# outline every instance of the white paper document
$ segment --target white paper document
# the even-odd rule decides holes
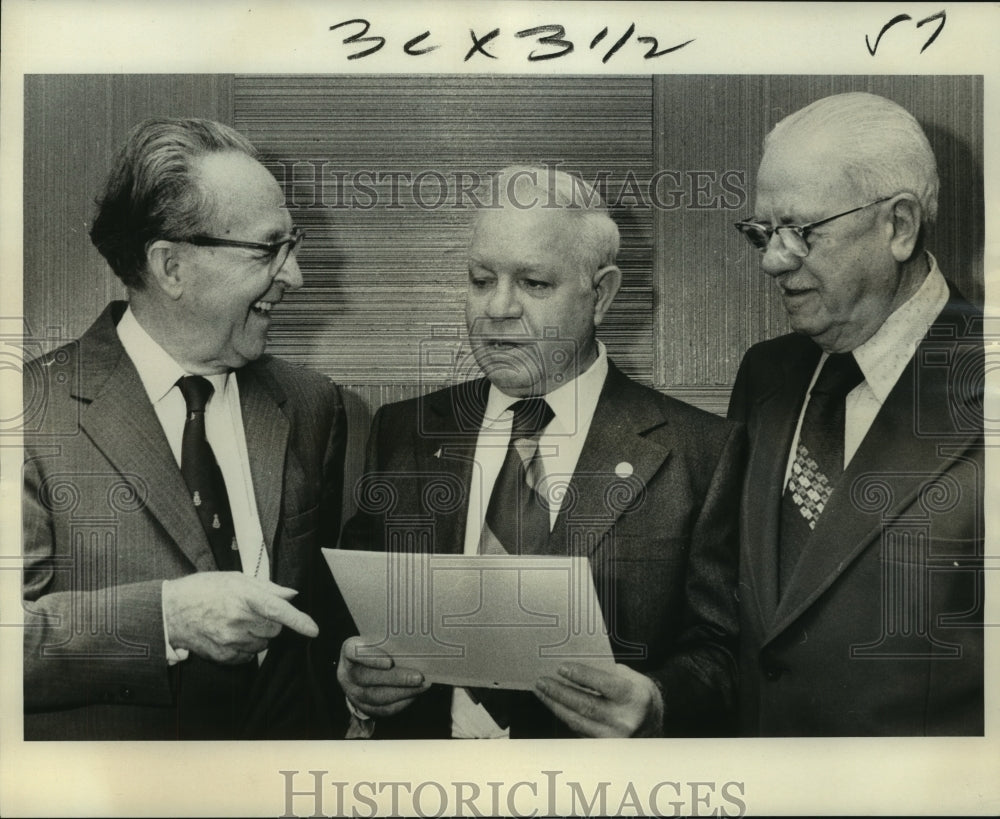
[[[429,681],[455,685],[529,690],[541,675],[555,676],[559,665],[572,660],[611,672],[615,662],[586,557],[552,556],[437,555],[323,549],[324,554],[363,639],[393,656],[397,665],[417,668]]]

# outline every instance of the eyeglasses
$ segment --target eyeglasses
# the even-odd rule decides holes
[[[287,238],[275,242],[265,243],[233,240],[204,235],[198,235],[181,240],[194,246],[211,247],[234,247],[254,250],[270,254],[272,257],[269,263],[269,275],[273,277],[277,275],[283,267],[290,255],[297,253],[298,249],[305,237],[305,231],[294,227]]]
[[[891,196],[881,198],[863,205],[826,218],[803,225],[778,225],[773,227],[752,221],[735,222],[735,226],[755,248],[765,253],[774,234],[778,235],[786,249],[799,258],[805,258],[811,249],[806,240],[813,229],[837,219],[891,199]]]

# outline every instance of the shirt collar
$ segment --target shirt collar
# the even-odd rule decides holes
[[[927,252],[929,271],[919,289],[903,304],[892,313],[872,336],[852,352],[871,390],[879,402],[883,403],[930,326],[946,305],[949,293],[947,284],[932,254]]]
[[[575,378],[543,396],[555,415],[549,427],[555,427],[567,434],[581,428],[582,424],[592,416],[608,373],[608,359],[605,345],[597,340],[598,356],[588,369]],[[504,412],[520,399],[505,393],[495,385],[491,384],[482,426],[490,429],[499,423]]]
[[[129,306],[125,311],[116,328],[122,345],[135,367],[151,403],[155,405],[163,399],[176,384],[179,378],[188,374],[148,333],[142,326]],[[216,395],[225,395],[231,372],[204,376],[212,383]]]

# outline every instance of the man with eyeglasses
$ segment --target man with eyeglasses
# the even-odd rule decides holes
[[[25,401],[41,400],[39,429],[25,435],[24,496],[24,733],[26,739],[193,739],[302,738],[326,735],[332,722],[325,693],[333,688],[332,667],[314,639],[330,620],[319,547],[333,544],[338,533],[346,425],[339,390],[325,378],[264,355],[274,307],[303,282],[296,255],[304,234],[293,226],[280,187],[243,136],[225,125],[198,119],[152,119],[131,131],[108,176],[91,232],[93,243],[128,290],[128,302],[113,302],[79,340],[25,365]]]
[[[765,140],[753,218],[735,225],[761,254],[761,268],[775,281],[794,333],[753,346],[742,360],[728,414],[747,425],[750,452],[741,505],[741,723],[749,735],[975,735],[983,733],[983,376],[982,317],[945,278],[924,243],[937,209],[938,178],[932,149],[917,121],[896,103],[869,93],[848,93],[822,99],[781,120]]]

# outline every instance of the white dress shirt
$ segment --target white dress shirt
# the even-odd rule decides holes
[[[849,464],[867,434],[884,402],[912,357],[917,346],[948,301],[948,287],[933,255],[926,253],[930,270],[917,292],[893,312],[870,338],[852,351],[865,379],[846,396],[845,403],[844,469]],[[797,449],[807,398],[799,417],[786,467],[785,486],[789,480]],[[809,385],[810,391],[829,354],[823,353]]]
[[[555,415],[540,435],[538,450],[544,474],[537,489],[545,494],[550,504],[550,530],[554,526],[565,493],[552,486],[552,492],[546,492],[546,486],[568,484],[576,469],[608,371],[608,361],[605,346],[598,341],[598,357],[590,367],[576,378],[543,396]],[[472,480],[469,493],[464,553],[470,555],[478,554],[481,535],[491,494],[506,455],[513,419],[511,407],[518,399],[491,385],[484,417],[477,440]],[[509,738],[509,729],[500,728],[482,705],[473,702],[464,688],[455,687],[452,702],[452,736],[458,738]]]
[[[243,571],[247,575],[269,579],[270,567],[256,505],[236,376],[232,372],[206,376],[215,389],[207,404],[205,414],[206,434],[223,476],[229,500]],[[127,354],[132,361],[159,420],[179,468],[187,404],[177,385],[178,378],[189,374],[144,330],[129,306],[117,326],[118,336]],[[168,661],[175,662],[186,659],[189,653],[183,649],[172,649],[164,622]]]

